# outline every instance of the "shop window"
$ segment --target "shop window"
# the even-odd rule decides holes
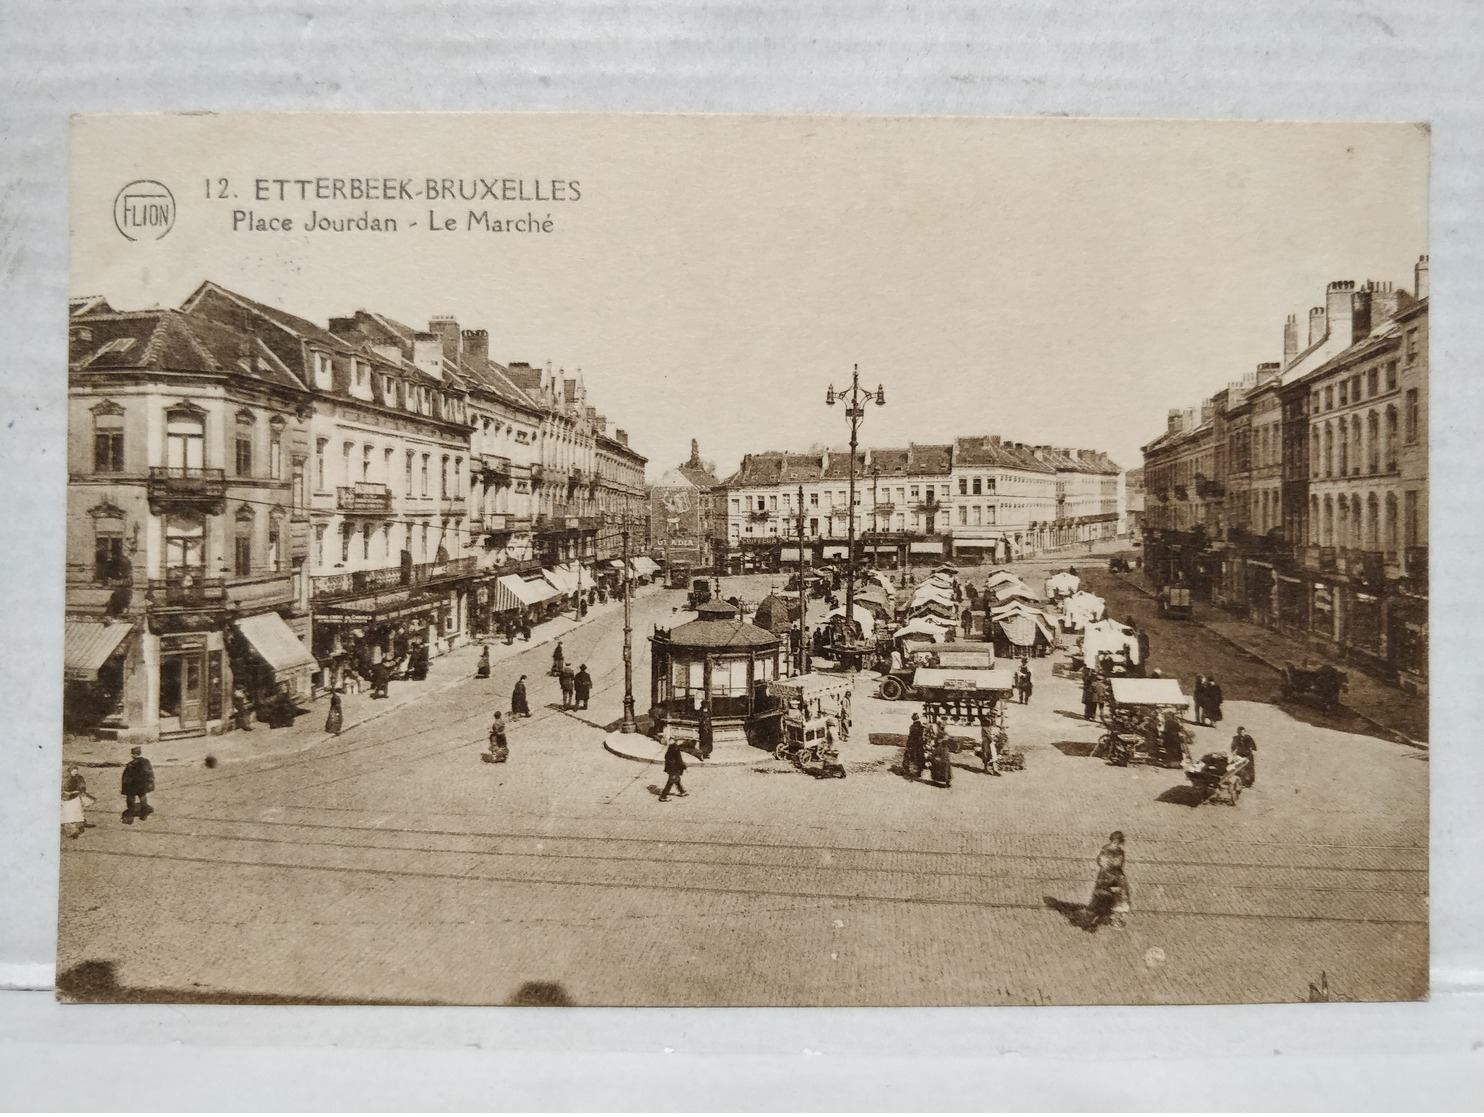
[[[100,408],[94,415],[94,471],[98,473],[119,473],[124,471],[124,418],[122,410],[104,410]]]

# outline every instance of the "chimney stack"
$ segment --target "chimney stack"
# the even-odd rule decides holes
[[[1283,365],[1285,366],[1291,363],[1297,355],[1299,347],[1296,315],[1290,314],[1285,321],[1283,337]]]
[[[431,319],[429,325],[429,332],[439,337],[444,357],[451,363],[457,365],[461,352],[461,336],[457,320],[452,316],[438,316]]]
[[[1419,300],[1427,298],[1429,291],[1429,255],[1421,255],[1414,267],[1414,289],[1415,297]]]
[[[1309,319],[1307,348],[1311,348],[1319,343],[1327,334],[1326,312],[1324,307],[1314,307],[1309,310]]]
[[[1326,293],[1326,319],[1327,333],[1338,338],[1345,347],[1352,344],[1365,334],[1357,334],[1357,302],[1355,281],[1346,280],[1329,282]]]
[[[615,440],[621,445],[625,447],[629,445],[627,430],[617,429],[614,433]]]
[[[488,363],[488,332],[483,329],[468,329],[462,331],[462,341],[463,349],[468,359],[476,363]]]
[[[413,348],[413,362],[416,367],[438,380],[442,380],[443,345],[438,333],[414,333]]]

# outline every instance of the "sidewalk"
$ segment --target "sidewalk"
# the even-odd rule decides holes
[[[1381,682],[1349,665],[1334,662],[1335,667],[1346,673],[1349,684],[1340,704],[1378,729],[1408,745],[1424,749],[1428,747],[1429,712],[1427,699]],[[1281,670],[1285,664],[1300,664],[1324,659],[1303,643],[1263,627],[1221,613],[1217,607],[1208,606],[1198,611],[1195,622],[1276,670]],[[1156,596],[1141,569],[1114,577],[1151,598]]]
[[[258,721],[250,731],[234,730],[215,736],[178,738],[145,745],[145,752],[155,767],[199,764],[208,755],[223,764],[292,755],[331,739],[323,730],[328,704],[327,696],[322,695],[309,703],[292,727],[273,729]],[[343,732],[472,679],[483,644],[476,641],[431,660],[427,679],[392,681],[388,698],[372,700],[368,691],[342,694]],[[622,611],[622,599],[592,606],[580,622],[567,613],[538,625],[529,643],[518,638],[508,646],[501,637],[488,643],[492,667],[521,653],[557,641],[575,629]],[[121,767],[128,758],[129,746],[115,741],[74,738],[64,741],[64,763],[88,767]],[[635,600],[661,590],[658,584],[636,588]]]

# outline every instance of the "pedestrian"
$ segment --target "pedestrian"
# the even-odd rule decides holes
[[[490,731],[488,748],[483,758],[487,763],[505,763],[508,758],[508,746],[507,725],[500,711],[496,710]]]
[[[679,742],[671,735],[666,733],[667,744],[664,760],[664,769],[668,778],[659,796],[659,802],[667,802],[672,787],[681,798],[687,795],[680,780],[687,767],[681,754]]]
[[[563,664],[558,674],[560,688],[562,695],[562,704],[564,709],[571,709],[574,703],[575,674],[569,665]]]
[[[1180,767],[1185,754],[1184,735],[1182,731],[1180,718],[1176,714],[1167,711],[1161,715],[1163,721],[1160,731],[1162,767]]]
[[[1222,720],[1222,706],[1224,699],[1222,688],[1214,677],[1208,676],[1206,680],[1206,716],[1209,724],[1214,726]]]
[[[926,731],[919,714],[915,713],[912,716],[902,763],[902,770],[905,777],[914,781],[919,778],[926,764]]]
[[[61,791],[61,832],[71,838],[75,839],[81,836],[82,832],[94,824],[86,822],[84,808],[92,805],[95,801],[88,793],[84,778],[76,765],[70,765],[63,779]]]
[[[475,675],[476,679],[488,679],[490,675],[491,664],[490,661],[490,648],[486,643],[482,648],[481,654],[476,669]]]
[[[1092,683],[1093,699],[1095,714],[1101,716],[1108,707],[1110,694],[1108,683],[1102,675],[1095,675]]]
[[[698,754],[703,761],[709,758],[712,753],[714,742],[714,733],[711,710],[708,703],[703,705],[699,713],[698,726]]]
[[[981,755],[984,765],[985,772],[997,776],[1001,775],[998,750],[991,718],[987,716],[981,716],[980,720],[981,732]]]
[[[1084,667],[1084,673],[1082,691],[1082,698],[1085,720],[1090,721],[1095,720],[1098,703],[1097,694],[1093,684],[1097,677],[1091,669]]]
[[[389,697],[389,684],[391,680],[391,669],[387,661],[383,659],[371,665],[371,680],[372,686],[370,695],[372,699],[384,699]]]
[[[1019,701],[1023,705],[1028,704],[1033,690],[1033,682],[1027,659],[1022,657],[1020,665],[1016,672],[1014,679]]]
[[[343,723],[343,713],[341,697],[338,690],[332,690],[325,728],[327,734],[338,736],[341,731]]]
[[[1239,777],[1244,787],[1252,787],[1255,782],[1255,753],[1257,747],[1254,740],[1244,727],[1239,726],[1231,743],[1230,752],[1235,755],[1244,759],[1246,763]]]
[[[122,771],[121,780],[121,794],[126,798],[126,807],[120,819],[126,824],[131,824],[136,817],[144,821],[153,811],[148,802],[147,795],[154,792],[155,784],[151,762],[143,757],[141,746],[133,746],[131,750],[131,758]]]
[[[945,788],[951,787],[952,777],[952,768],[946,726],[938,724],[935,729],[931,758],[931,782],[938,786]]]
[[[1138,651],[1139,667],[1139,673],[1141,677],[1147,675],[1150,652],[1150,638],[1147,632],[1135,625],[1134,629]]]
[[[530,643],[532,637],[532,628],[528,617],[523,616],[520,625],[520,633],[524,642]]]
[[[1206,705],[1206,685],[1204,676],[1197,674],[1192,690],[1192,699],[1196,724],[1203,727],[1206,723],[1205,719]]]
[[[269,702],[265,714],[268,725],[272,728],[292,727],[299,712],[298,706],[288,692],[287,683],[281,683]]]
[[[252,723],[253,707],[248,695],[241,685],[234,687],[232,698],[234,728],[244,731],[252,732]]]
[[[558,641],[553,652],[551,668],[549,674],[554,677],[560,677],[564,666],[564,652],[562,643]]]
[[[1130,891],[1125,871],[1126,859],[1123,833],[1115,830],[1099,853],[1096,862],[1098,871],[1087,913],[1086,929],[1093,932],[1100,926],[1109,924],[1122,929],[1131,910]]]
[[[511,699],[511,711],[512,717],[531,717],[526,685],[526,675],[521,675],[513,689]]]
[[[592,687],[592,678],[586,665],[581,664],[574,678],[574,694],[577,707],[584,710],[588,710]]]

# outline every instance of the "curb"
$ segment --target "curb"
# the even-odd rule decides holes
[[[1417,741],[1401,731],[1380,722],[1358,709],[1342,701],[1339,705],[1354,716],[1398,743],[1426,752],[1430,750],[1427,742]],[[1273,662],[1263,655],[1247,647],[1228,634],[1209,626],[1197,619],[1193,622],[1207,632],[1216,636],[1238,650],[1276,671],[1282,672],[1283,666]],[[1112,575],[1122,584],[1154,600],[1157,596],[1154,592],[1122,575]]]

